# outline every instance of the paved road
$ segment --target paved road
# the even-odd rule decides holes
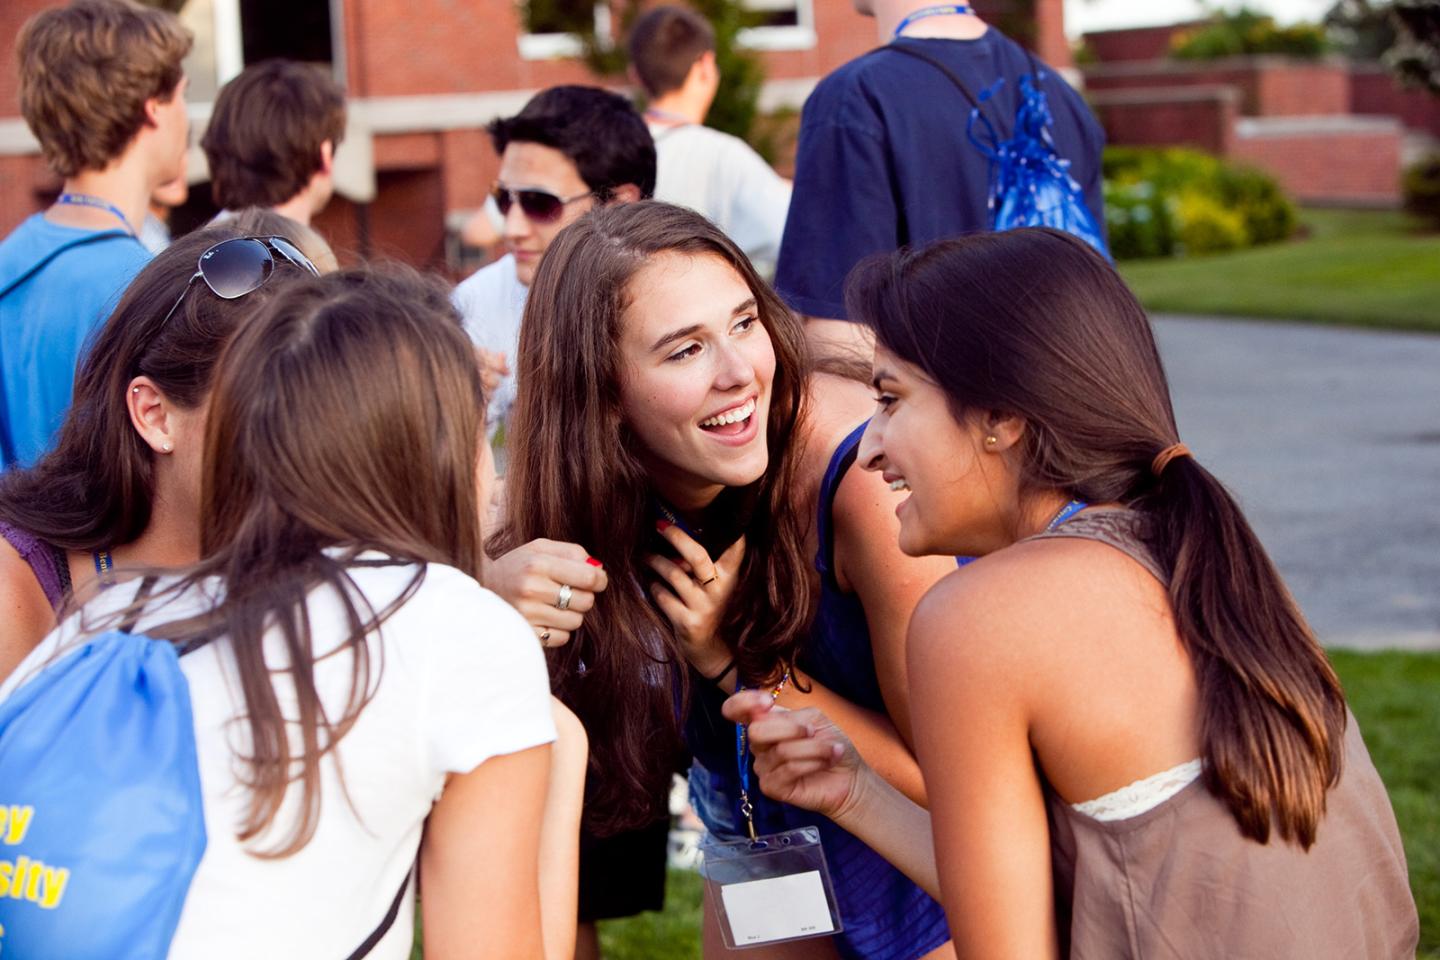
[[[1440,649],[1440,336],[1332,330],[1310,326],[1157,316],[1154,326],[1170,379],[1182,438],[1238,498],[1323,642],[1329,645],[1368,648]]]

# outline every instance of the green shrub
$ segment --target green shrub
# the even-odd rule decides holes
[[[1298,219],[1295,208],[1273,177],[1252,168],[1226,165],[1221,165],[1217,179],[1218,197],[1223,205],[1240,213],[1251,245],[1260,245],[1287,240],[1294,231]]]
[[[1145,181],[1125,183],[1107,180],[1105,184],[1105,209],[1111,253],[1118,259],[1137,259],[1171,256],[1174,251],[1174,221],[1173,204],[1151,183]]]
[[[1440,153],[1434,153],[1423,158],[1405,170],[1403,181],[1404,207],[1410,212],[1424,218],[1434,226],[1440,229]]]
[[[1238,12],[1217,14],[1205,25],[1175,34],[1172,40],[1171,56],[1186,60],[1210,60],[1233,56],[1271,54],[1308,59],[1318,58],[1330,50],[1326,32],[1321,25],[1303,23],[1280,28],[1270,16],[1242,7]]]
[[[1249,243],[1244,218],[1238,210],[1228,209],[1213,197],[1197,192],[1187,192],[1180,195],[1175,205],[1176,235],[1176,253],[1188,255],[1215,253],[1245,248]]]
[[[1113,253],[1117,260],[1210,253],[1285,240],[1295,230],[1296,210],[1274,179],[1259,170],[1233,165],[1202,152],[1178,148],[1111,147],[1106,149],[1103,162],[1107,224]]]

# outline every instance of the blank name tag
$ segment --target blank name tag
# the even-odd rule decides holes
[[[752,945],[829,933],[835,930],[822,876],[818,869],[802,873],[723,885],[720,891],[735,946]]]

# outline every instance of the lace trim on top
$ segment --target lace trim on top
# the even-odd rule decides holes
[[[1113,821],[1127,819],[1149,811],[1178,793],[1198,778],[1202,770],[1202,761],[1198,758],[1142,779],[1093,800],[1072,804],[1072,809],[1097,821]]]

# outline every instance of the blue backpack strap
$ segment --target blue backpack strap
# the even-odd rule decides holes
[[[975,110],[982,111],[981,104],[969,90],[960,78],[943,62],[913,47],[899,43],[891,43],[879,49],[901,53],[928,63],[940,71],[959,89]]]
[[[0,300],[5,297],[31,278],[60,255],[74,248],[118,237],[133,238],[131,234],[115,229],[88,234],[66,242],[54,248],[17,276],[0,288]]]

